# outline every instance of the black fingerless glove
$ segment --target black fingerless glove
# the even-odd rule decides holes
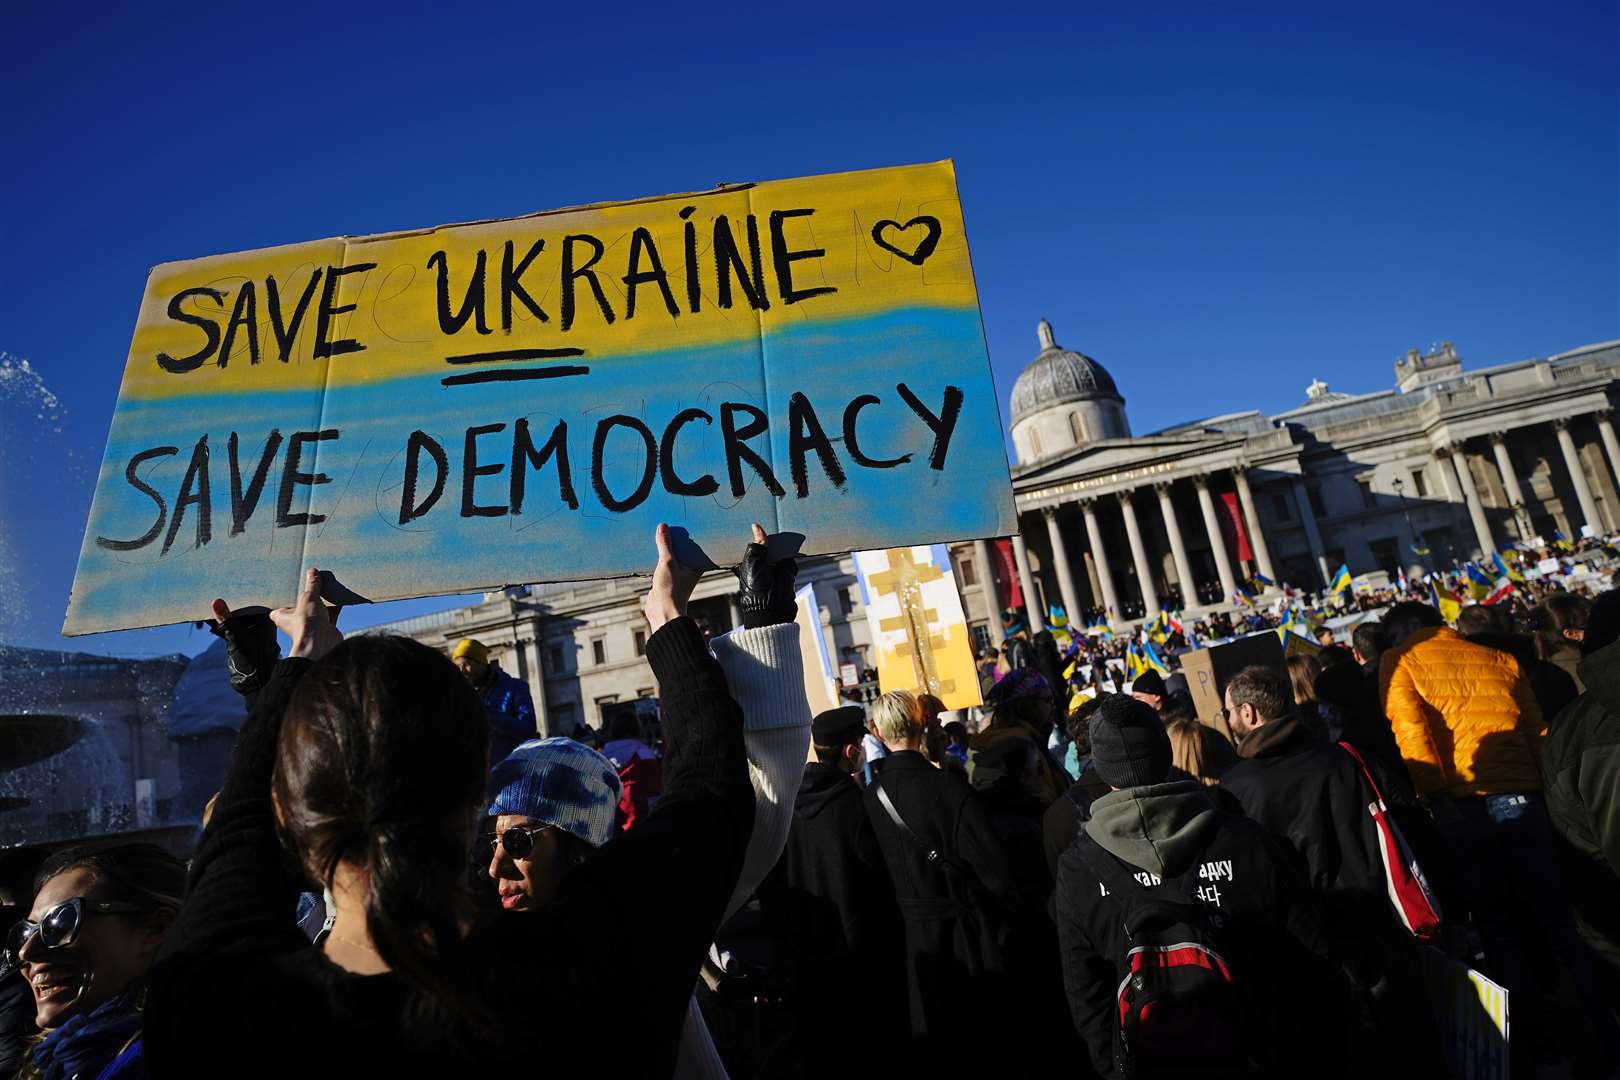
[[[234,690],[246,697],[256,694],[269,678],[273,667],[280,657],[275,627],[266,612],[252,614],[232,615],[221,624],[209,623],[210,632],[226,642],[230,684]]]
[[[773,564],[768,559],[766,545],[749,543],[744,559],[736,571],[740,587],[739,601],[743,616],[743,626],[750,629],[795,621],[797,613],[795,587],[797,567],[795,558],[787,558]]]

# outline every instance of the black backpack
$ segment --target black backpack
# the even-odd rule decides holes
[[[1242,992],[1226,946],[1225,918],[1220,910],[1195,900],[1167,882],[1145,885],[1136,875],[1147,875],[1122,863],[1082,830],[1077,840],[1081,856],[1122,909],[1128,951],[1117,963],[1122,977],[1116,992],[1117,1033],[1114,1050],[1116,1068],[1123,1078],[1160,1068],[1241,1069],[1249,1060]]]

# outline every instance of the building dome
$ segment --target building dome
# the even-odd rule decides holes
[[[1043,318],[1037,325],[1041,351],[1016,380],[1011,396],[1011,418],[1013,424],[1043,410],[1075,402],[1110,401],[1123,405],[1123,400],[1111,376],[1099,362],[1078,352],[1061,348],[1056,344],[1050,323]]]

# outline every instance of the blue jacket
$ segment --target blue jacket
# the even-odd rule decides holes
[[[492,681],[483,694],[483,700],[490,727],[490,742],[489,761],[492,768],[503,759],[522,742],[538,737],[535,710],[530,690],[526,683],[496,668],[491,668]]]

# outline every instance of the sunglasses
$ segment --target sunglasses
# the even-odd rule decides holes
[[[513,826],[500,833],[481,833],[476,839],[473,850],[473,861],[478,864],[487,864],[492,860],[497,842],[511,858],[518,860],[525,859],[532,854],[535,836],[558,827],[550,824],[543,825]]]
[[[91,900],[81,896],[71,898],[50,908],[38,922],[24,919],[14,924],[7,933],[0,951],[0,978],[21,967],[20,953],[36,933],[43,947],[48,950],[63,948],[73,944],[85,918],[94,915],[142,912],[148,909],[136,904]]]

